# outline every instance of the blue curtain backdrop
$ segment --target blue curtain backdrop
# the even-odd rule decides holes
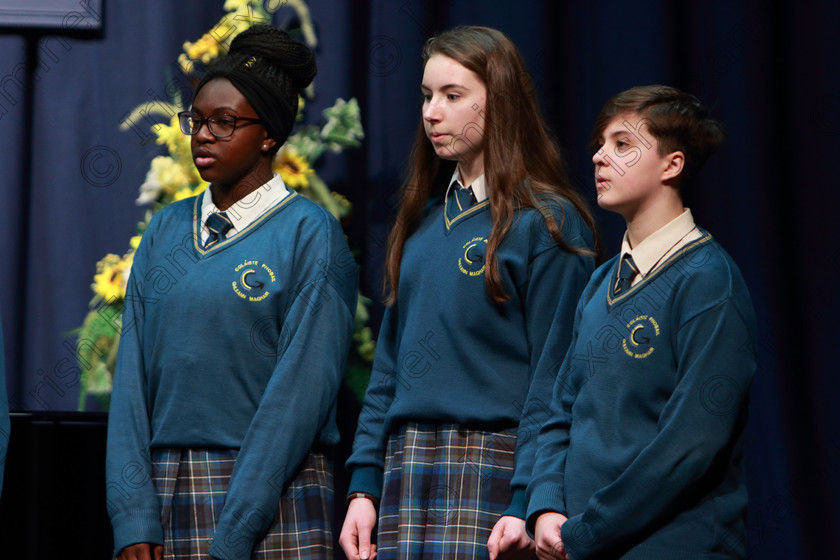
[[[728,141],[702,174],[699,189],[687,199],[699,223],[715,235],[738,262],[750,288],[759,319],[759,367],[752,390],[749,439],[745,454],[750,489],[749,550],[751,558],[838,558],[840,478],[840,426],[835,401],[840,394],[836,356],[840,251],[832,224],[839,202],[835,143],[840,131],[840,58],[837,39],[840,5],[836,1],[770,4],[748,1],[673,2],[650,0],[622,2],[379,0],[310,0],[319,36],[317,98],[307,106],[310,120],[339,96],[359,98],[367,137],[363,149],[325,158],[323,176],[355,204],[348,225],[351,244],[357,249],[368,294],[378,294],[385,238],[419,114],[420,48],[429,34],[459,24],[481,24],[501,28],[518,45],[534,77],[545,115],[565,148],[575,181],[595,207],[588,138],[596,113],[610,95],[634,85],[663,82],[696,93],[728,128]],[[0,307],[3,315],[10,408],[16,410],[75,410],[78,397],[75,338],[69,334],[85,317],[95,263],[106,253],[123,253],[145,210],[133,204],[152,158],[162,151],[148,136],[148,122],[120,132],[119,122],[140,103],[172,95],[182,41],[197,39],[222,16],[221,2],[201,0],[127,2],[106,0],[102,32],[69,29],[61,36],[23,29],[0,29],[0,164],[3,170],[0,233],[5,244],[0,256]],[[616,252],[624,226],[618,217],[595,209],[608,254]],[[277,24],[290,17],[285,8],[274,16]]]

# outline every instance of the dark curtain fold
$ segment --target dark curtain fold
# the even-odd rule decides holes
[[[367,294],[378,296],[386,235],[419,117],[420,49],[429,34],[459,24],[491,25],[505,31],[519,47],[532,74],[547,119],[565,149],[573,177],[595,208],[588,138],[596,114],[609,96],[634,85],[663,82],[696,93],[728,130],[728,141],[708,165],[687,201],[699,224],[710,230],[737,261],[750,288],[759,320],[759,367],[752,390],[748,443],[745,452],[750,494],[749,553],[751,558],[840,558],[840,545],[832,530],[840,525],[835,503],[840,496],[840,427],[835,402],[840,393],[835,354],[840,300],[833,291],[840,271],[840,254],[831,216],[838,206],[835,139],[840,135],[840,62],[836,27],[840,17],[838,2],[768,4],[756,1],[673,2],[649,0],[622,2],[379,0],[311,0],[310,6],[319,35],[317,98],[308,105],[308,119],[320,121],[320,110],[340,98],[358,97],[367,136],[363,148],[323,159],[322,176],[355,205],[346,227],[358,255]],[[73,410],[79,391],[73,330],[86,317],[95,262],[108,253],[123,253],[145,210],[133,204],[152,158],[162,151],[148,136],[149,121],[120,132],[125,114],[142,102],[170,98],[182,41],[200,38],[223,14],[220,1],[106,2],[102,33],[60,35],[6,28],[0,32],[0,160],[3,170],[0,233],[6,244],[0,255],[0,308],[3,316],[9,398],[12,410]],[[620,218],[595,209],[608,254],[616,252],[624,228]],[[274,18],[279,24],[290,17],[285,9]],[[374,327],[382,310],[373,308]]]

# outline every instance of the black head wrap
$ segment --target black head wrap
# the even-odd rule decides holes
[[[216,78],[226,78],[241,92],[260,118],[269,136],[277,142],[272,152],[278,151],[291,132],[298,110],[298,98],[300,91],[310,84],[317,71],[314,53],[304,44],[290,38],[287,33],[268,24],[260,24],[247,29],[234,38],[227,55],[216,60],[196,87],[196,94],[209,81]]]

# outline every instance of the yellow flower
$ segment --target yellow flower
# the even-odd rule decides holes
[[[132,251],[136,251],[139,246],[140,242],[142,238],[142,235],[136,235],[130,238],[130,246],[132,250]]]
[[[227,16],[232,16],[235,21],[247,24],[246,28],[257,24],[270,22],[272,13],[267,12],[264,5],[264,0],[226,0],[224,6],[224,10],[228,12]],[[283,2],[277,2],[273,10],[274,12],[289,0],[283,0]],[[244,31],[244,28],[238,31]]]
[[[124,299],[126,286],[131,265],[133,261],[133,253],[129,253],[124,258],[114,254],[109,254],[97,263],[97,273],[94,277],[94,282],[91,286],[96,295],[109,303]]]
[[[200,39],[192,43],[188,41],[182,45],[189,59],[196,60],[201,60],[205,65],[220,55],[220,42],[209,33],[205,33]]]
[[[333,191],[332,190],[331,194],[333,198],[338,203],[340,207],[347,211],[348,211],[352,208],[352,204],[350,202],[345,196],[337,192]]]
[[[304,117],[305,101],[305,100],[303,96],[299,96],[298,101],[298,111],[296,116],[296,120],[298,121],[302,121]]]
[[[353,335],[353,339],[357,344],[357,351],[362,358],[368,362],[372,362],[375,354],[375,342],[373,339],[370,327],[364,327],[357,330]]]
[[[173,115],[170,121],[169,125],[162,123],[158,123],[153,126],[153,130],[157,136],[156,143],[160,145],[165,145],[169,151],[170,155],[181,161],[191,160],[190,138],[181,131],[177,115]]]
[[[179,65],[184,73],[188,75],[192,74],[195,70],[195,66],[194,61],[189,58],[186,54],[182,53],[178,57],[178,61]]]
[[[239,11],[243,11],[247,10],[248,6],[252,4],[251,0],[226,0],[224,4],[223,9],[228,12]]]
[[[273,167],[274,171],[280,174],[282,179],[287,186],[294,189],[305,188],[309,187],[309,176],[314,173],[306,159],[299,154],[294,147],[286,146],[279,154],[274,163]]]
[[[151,172],[165,193],[172,195],[194,182],[192,174],[179,162],[168,156],[156,156],[151,163]]]
[[[179,190],[174,193],[173,201],[177,201],[199,195],[206,189],[209,183],[202,181],[198,186],[192,187],[187,186]]]

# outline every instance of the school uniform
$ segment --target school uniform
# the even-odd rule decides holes
[[[127,290],[108,430],[107,495],[116,551],[138,542],[163,543],[165,558],[206,558],[208,554],[223,559],[276,558],[322,558],[331,556],[332,475],[327,452],[338,440],[334,408],[353,329],[357,292],[357,270],[338,223],[321,207],[286,188],[278,176],[225,212],[233,228],[221,236],[204,231],[204,216],[215,213],[209,193],[170,204],[154,216],[135,255]]]
[[[755,368],[755,318],[747,288],[735,263],[709,233],[697,227],[688,211],[632,249],[625,236],[622,252],[595,271],[577,307],[573,341],[557,377],[550,419],[541,432],[533,477],[528,487],[527,527],[531,532],[540,514],[555,511],[569,517],[560,532],[571,560],[602,558],[651,559],[719,559],[744,557],[747,496],[742,467],[742,450],[749,388]],[[621,264],[629,252],[637,269],[630,285],[620,289]]]
[[[386,310],[378,341],[376,355],[348,467],[351,472],[350,492],[365,492],[380,500],[377,558],[487,558],[486,541],[500,515],[524,516],[524,491],[531,472],[537,428],[546,417],[549,389],[570,340],[570,328],[576,301],[594,266],[594,257],[561,250],[547,233],[541,213],[531,208],[516,212],[511,229],[497,250],[498,264],[508,301],[496,304],[485,291],[486,246],[492,223],[482,178],[473,184],[474,200],[451,189],[447,197],[431,201],[416,231],[406,240],[401,265],[397,302]],[[594,236],[571,203],[558,197],[550,207],[569,246],[591,250]]]

